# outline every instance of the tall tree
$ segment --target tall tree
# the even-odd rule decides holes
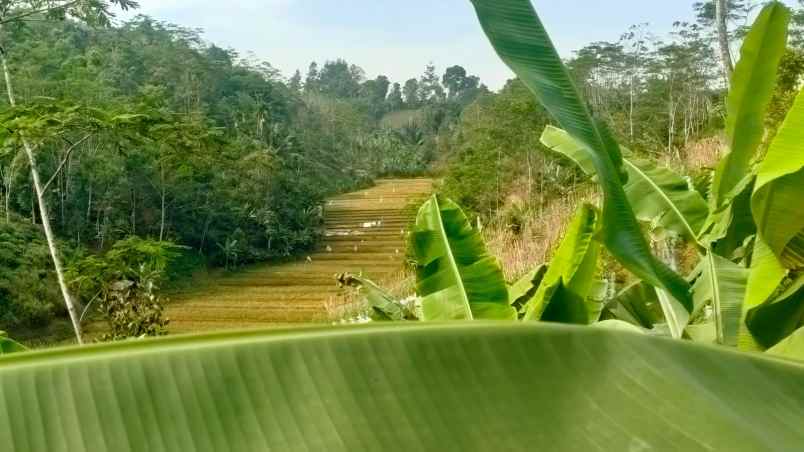
[[[319,85],[320,75],[317,62],[312,62],[309,67],[307,72],[305,81],[304,88],[305,93],[311,93],[319,91]]]
[[[421,101],[426,103],[431,102],[438,102],[444,100],[445,96],[444,89],[436,72],[436,67],[431,63],[426,66],[425,71],[419,82],[419,86],[420,92],[419,97]]]
[[[301,91],[302,87],[302,78],[300,70],[296,70],[293,76],[289,79],[288,84],[288,88],[292,91],[297,93]]]
[[[417,79],[413,78],[406,81],[403,89],[403,93],[406,107],[411,109],[418,108],[421,102],[420,93],[420,85]]]
[[[396,111],[402,108],[404,104],[402,93],[402,89],[400,83],[394,83],[389,95],[387,99],[388,107],[389,111]]]
[[[731,53],[727,19],[729,12],[729,6],[727,0],[715,0],[715,20],[718,38],[718,44],[721,56],[721,61],[727,86],[732,77],[733,69],[733,63]]]
[[[91,24],[108,25],[112,16],[111,6],[116,5],[125,10],[139,6],[136,2],[131,0],[75,0],[71,1],[47,0],[3,0],[0,4],[0,37],[2,37],[4,25],[21,26],[32,20],[40,20],[44,18],[63,18],[69,15]],[[65,279],[63,266],[54,232],[51,225],[46,195],[46,188],[40,177],[40,170],[37,160],[37,148],[23,135],[21,141],[29,163],[33,184],[39,207],[41,221],[64,301],[72,322],[78,343],[83,342],[80,320],[77,306],[71,294]],[[5,43],[0,42],[0,65],[3,71],[8,101],[13,108],[17,103]]]
[[[349,65],[344,59],[336,59],[338,60],[326,62],[321,70],[318,81],[318,88],[321,93],[334,98],[349,99],[359,97],[361,85],[365,76],[362,69],[354,65]]]

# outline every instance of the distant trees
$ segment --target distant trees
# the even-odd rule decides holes
[[[410,109],[418,108],[421,102],[419,81],[416,79],[410,79],[405,82],[403,89],[403,94],[406,107]]]
[[[443,85],[448,90],[448,98],[452,100],[459,98],[472,91],[480,88],[480,79],[476,76],[468,76],[466,69],[461,66],[453,66],[446,69],[445,73],[442,78]]]
[[[388,104],[390,111],[398,111],[404,107],[404,102],[400,83],[394,83],[392,88],[388,97]]]

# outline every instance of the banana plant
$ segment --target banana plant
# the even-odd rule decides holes
[[[490,320],[511,320],[517,317],[516,311],[510,305],[507,285],[496,258],[489,254],[479,232],[475,230],[459,206],[450,200],[435,195],[422,205],[410,238],[410,247],[416,267],[417,279],[416,290],[422,300],[423,320],[432,321],[485,319]]]
[[[653,255],[623,188],[627,176],[620,147],[604,124],[593,117],[579,93],[542,23],[529,0],[472,0],[482,28],[500,57],[535,95],[560,126],[579,143],[590,166],[594,168],[604,196],[601,237],[609,252],[629,270],[643,280],[663,291],[683,306],[690,313],[693,307],[689,283]]]
[[[786,42],[790,13],[780,2],[772,2],[763,9],[744,42],[741,61],[736,68],[728,101],[727,133],[730,149],[716,169],[709,203],[679,175],[651,163],[632,158],[626,149],[623,163],[629,176],[624,190],[638,220],[669,231],[685,239],[699,251],[702,261],[696,273],[687,278],[694,282],[692,318],[698,316],[702,306],[712,305],[714,338],[720,344],[737,345],[741,330],[768,329],[768,324],[755,320],[770,318],[756,314],[766,308],[779,325],[784,324],[783,335],[790,334],[803,314],[791,308],[804,305],[803,294],[787,291],[785,300],[786,310],[774,309],[790,273],[799,269],[804,253],[804,210],[792,208],[804,195],[804,136],[800,132],[804,117],[802,105],[796,103],[757,171],[749,164],[760,148],[765,114],[775,85],[777,67]],[[575,135],[554,127],[548,127],[542,135],[542,144],[577,163],[588,175],[598,175],[588,148]],[[658,292],[668,324],[674,336],[679,337],[685,328],[684,314]],[[782,338],[778,335],[760,340],[766,348]],[[760,252],[769,239],[774,243],[767,253]],[[744,268],[753,261],[754,269],[750,272]]]
[[[597,320],[592,313],[601,312],[588,305],[590,292],[594,283],[600,247],[594,236],[597,232],[598,213],[592,205],[583,205],[570,225],[564,238],[532,297],[526,301],[524,307],[525,312],[524,320],[542,320],[566,323],[587,324]]]

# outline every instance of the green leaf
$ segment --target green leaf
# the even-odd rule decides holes
[[[747,327],[746,320],[750,313],[769,301],[778,290],[789,272],[784,267],[766,243],[759,237],[755,243],[745,297],[742,308],[742,318],[739,345],[740,349],[755,351],[761,348]]]
[[[683,178],[669,169],[659,166],[654,163],[637,159],[625,159],[625,164],[629,177],[625,191],[638,219],[649,222],[664,229],[672,231],[694,244],[709,215],[708,205],[701,195]]]
[[[540,138],[540,142],[549,149],[564,156],[572,161],[588,176],[594,176],[596,173],[595,165],[591,154],[585,146],[565,131],[555,126],[548,125],[543,132]]]
[[[389,321],[401,321],[406,319],[406,314],[405,310],[400,303],[369,279],[349,274],[343,274],[338,277],[338,280],[341,285],[355,288],[362,294],[378,319]]]
[[[765,115],[774,93],[779,63],[786,49],[788,24],[790,20],[790,11],[781,2],[775,1],[767,5],[759,15],[743,43],[740,58],[735,68],[727,101],[726,133],[728,140],[729,153],[723,158],[715,174],[713,200],[715,207],[723,207],[750,169],[750,163],[763,139],[765,128]]]
[[[693,287],[693,292],[696,306],[711,303],[714,310],[716,339],[716,343],[732,346],[737,346],[743,301],[745,297],[748,274],[748,270],[710,251],[705,258],[702,273]]]
[[[804,366],[762,355],[747,354],[599,328],[544,324],[494,324],[476,322],[439,325],[417,323],[186,336],[12,355],[0,359],[0,442],[7,451],[136,451],[157,450],[400,451],[593,450],[612,451],[635,450],[727,451],[798,450],[804,441],[800,420],[804,417]],[[521,382],[550,382],[522,388]]]
[[[801,328],[772,348],[767,351],[768,354],[784,358],[796,360],[800,361],[804,361],[804,328]]]
[[[804,90],[798,96],[779,131],[769,147],[767,155],[760,166],[751,205],[760,236],[784,265],[791,269],[804,268],[804,208],[801,208],[804,197]]]
[[[525,305],[530,298],[532,298],[539,287],[548,269],[547,265],[543,264],[525,275],[521,278],[509,288],[509,303],[513,306],[518,309]]]
[[[461,209],[452,201],[434,195],[420,208],[415,227],[410,238],[413,255],[417,268],[417,292],[422,298],[424,321],[488,319],[492,320],[517,319],[516,311],[509,305],[507,288],[503,274],[496,259],[489,254],[481,236],[472,226]]]
[[[653,163],[636,159],[624,158],[623,163],[629,177],[624,190],[637,218],[676,233],[690,241],[695,242],[709,215],[709,207],[701,195],[684,179],[669,169],[661,167]],[[588,175],[593,175],[595,170],[592,162],[591,155],[581,143],[566,132],[553,126],[547,126],[540,140],[546,147],[571,159]]]
[[[502,59],[537,97],[545,108],[570,135],[584,145],[590,159],[593,163],[604,194],[602,238],[610,253],[630,271],[650,284],[667,290],[688,309],[692,310],[689,284],[672,270],[653,256],[623,189],[622,156],[619,146],[603,124],[593,119],[529,0],[472,0],[481,24],[491,43]]]
[[[780,294],[769,301],[749,311],[746,319],[746,323],[754,339],[761,345],[767,348],[775,345],[783,340],[804,324],[804,275],[800,275],[795,281]]]
[[[663,316],[655,289],[641,281],[637,281],[622,289],[613,300],[609,302],[606,308],[610,314],[614,316],[618,319],[649,330],[662,320]]]
[[[690,319],[690,313],[671,295],[667,292],[659,288],[654,288],[669,331],[671,336],[676,339],[681,339],[685,330],[689,323]]]
[[[526,306],[525,320],[538,320],[561,321],[573,323],[589,323],[589,316],[585,307],[586,300],[594,284],[600,248],[594,237],[597,231],[597,221],[598,217],[596,209],[590,205],[583,205],[571,223],[544,276],[538,289]],[[583,309],[584,315],[577,314]]]
[[[0,331],[0,355],[22,352],[28,350],[24,346],[9,338],[5,331]]]

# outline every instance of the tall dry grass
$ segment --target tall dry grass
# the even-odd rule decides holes
[[[539,265],[548,262],[574,216],[583,203],[599,204],[599,197],[591,187],[580,186],[561,197],[550,200],[542,207],[523,208],[509,205],[508,209],[521,209],[520,224],[513,224],[509,221],[498,221],[483,230],[484,237],[491,253],[499,259],[506,279],[510,282],[516,280]],[[504,215],[500,218],[503,220],[508,216]]]

